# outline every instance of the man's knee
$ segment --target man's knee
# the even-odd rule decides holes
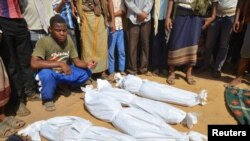
[[[84,70],[86,71],[88,79],[89,78],[90,78],[92,74],[92,71],[89,69]]]
[[[53,78],[52,76],[53,72],[53,70],[51,69],[43,69],[39,71],[35,78],[37,81],[44,80],[49,80]]]
[[[90,69],[82,69],[81,72],[81,79],[78,80],[82,81],[79,83],[87,82],[85,81],[89,80],[90,76],[91,78],[92,72]]]

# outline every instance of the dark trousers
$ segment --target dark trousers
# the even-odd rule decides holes
[[[152,41],[150,53],[151,53],[151,64],[152,62],[151,66],[152,70],[158,69],[159,70],[167,69],[167,45],[166,41],[165,24],[165,20],[159,20],[158,23],[158,27],[157,31],[158,31],[155,35],[154,31],[153,24],[152,25],[151,36],[153,40]],[[153,19],[150,21],[154,21]]]
[[[128,70],[127,68],[128,73],[131,73],[135,74],[139,71],[141,73],[143,73],[147,71],[148,70],[149,54],[149,43],[151,27],[151,21],[146,22],[139,25],[132,24],[130,20],[128,23]],[[137,69],[137,61],[139,64],[138,71]],[[140,52],[136,52],[139,50],[140,50]],[[136,60],[139,59],[140,57],[140,60]],[[139,57],[137,56],[138,54],[139,56]],[[139,47],[140,44],[140,49]]]
[[[215,66],[214,71],[221,71],[222,68],[226,59],[229,47],[229,45],[228,45],[231,33],[233,21],[234,16],[230,16],[232,17],[217,17],[215,21],[212,23],[208,29],[206,41],[206,44],[204,65],[207,66],[210,64],[211,57],[214,47],[215,46],[217,41],[219,42],[217,48],[218,48],[218,52],[216,56],[215,62]]]
[[[11,96],[13,101],[25,102],[25,96],[32,93],[34,90],[34,85],[33,72],[30,67],[30,62],[32,50],[31,46],[30,37],[27,27],[26,23],[23,19],[15,20],[17,19],[12,19],[0,18],[0,25],[2,28],[4,33],[3,34],[3,43],[1,47],[0,48],[0,53],[2,57],[8,72],[10,80],[11,88]]]

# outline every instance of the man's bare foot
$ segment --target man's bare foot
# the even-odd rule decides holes
[[[240,77],[238,77],[234,79],[229,83],[224,86],[230,87],[231,86],[235,86],[241,84],[242,78]]]

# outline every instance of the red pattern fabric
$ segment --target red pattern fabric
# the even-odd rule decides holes
[[[9,80],[7,74],[3,63],[1,57],[0,58],[0,107],[4,106],[9,100],[10,90]]]
[[[23,18],[23,16],[22,16],[19,4],[19,1],[17,0],[0,0],[0,17],[11,18]]]

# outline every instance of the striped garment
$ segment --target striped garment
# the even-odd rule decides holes
[[[61,11],[60,15],[63,17],[67,24],[67,27],[70,29],[74,29],[75,27],[74,23],[73,18],[72,10],[70,1],[66,2]],[[53,7],[54,9],[60,4],[61,0],[53,0]]]
[[[191,15],[190,16],[176,15],[169,41],[168,63],[170,65],[176,66],[185,65],[189,65],[193,66],[196,65],[197,57],[198,46],[198,42],[200,37],[202,24],[202,20],[200,17]]]
[[[0,0],[0,17],[11,18],[23,18],[21,12],[19,5],[19,4],[18,0]]]
[[[9,100],[10,88],[9,81],[6,70],[5,69],[4,65],[0,56],[0,107],[4,106]]]

